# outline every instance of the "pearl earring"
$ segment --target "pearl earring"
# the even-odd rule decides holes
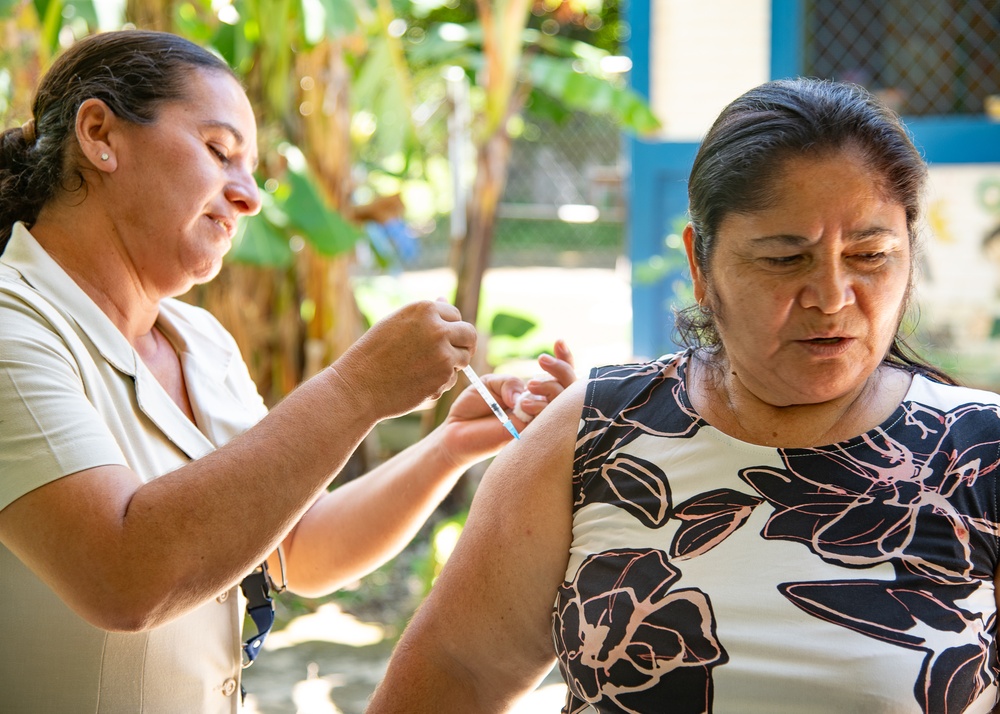
[[[109,154],[105,153],[100,154],[100,158],[102,161],[106,161],[110,159]]]

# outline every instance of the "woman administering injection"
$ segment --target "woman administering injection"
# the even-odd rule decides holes
[[[511,437],[473,388],[461,393],[439,430],[363,477],[329,493],[327,488],[364,436],[382,419],[406,412],[452,386],[476,349],[476,332],[450,304],[429,301],[409,305],[374,325],[347,353],[267,413],[230,335],[208,314],[172,298],[216,275],[241,218],[258,212],[256,120],[246,94],[229,68],[214,55],[172,34],[128,31],[95,35],[76,44],[58,59],[35,94],[32,121],[0,135],[0,334],[0,590],[4,595],[0,629],[7,639],[0,652],[4,712],[234,713],[238,708],[241,665],[237,585],[264,560],[291,590],[310,596],[324,594],[372,570],[404,546],[469,465],[496,453]],[[533,384],[540,398],[527,403],[534,414],[574,379],[569,353],[562,346],[541,362],[551,379]],[[526,386],[518,379],[488,376],[485,383],[495,400],[511,407]]]

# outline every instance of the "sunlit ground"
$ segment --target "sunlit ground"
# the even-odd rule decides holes
[[[369,696],[384,673],[391,646],[385,628],[375,623],[365,623],[344,612],[334,603],[326,603],[314,613],[294,618],[286,628],[271,633],[257,663],[246,673],[245,683],[249,693],[244,706],[244,714],[361,714]],[[526,697],[512,710],[513,714],[553,714],[559,712],[565,697],[565,687],[553,671],[535,691]]]

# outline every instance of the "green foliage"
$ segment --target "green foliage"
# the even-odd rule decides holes
[[[423,590],[423,596],[428,593],[436,580],[454,549],[463,530],[469,513],[464,511],[456,515],[442,520],[436,524],[431,534],[429,541],[430,546],[426,555],[415,563],[415,569]]]
[[[524,337],[532,329],[537,326],[537,322],[523,317],[504,312],[499,312],[494,315],[491,325],[490,334],[494,336],[506,336],[516,338]]]
[[[530,60],[528,71],[534,86],[572,109],[598,115],[608,115],[623,126],[638,133],[646,133],[654,131],[660,127],[660,123],[640,95],[626,87],[619,87],[602,77],[583,71],[565,59],[546,56],[535,56]]]
[[[600,61],[611,55],[608,51],[582,41],[550,36],[537,30],[527,29],[524,33],[525,54],[523,58],[526,80],[532,89],[534,99],[528,110],[536,108],[549,117],[564,116],[571,110],[610,117],[626,129],[641,134],[660,129],[660,123],[642,97],[626,86],[620,77],[603,73]],[[428,25],[419,42],[411,42],[407,47],[409,60],[415,69],[426,69],[430,67],[460,66],[474,79],[483,64],[481,52],[482,30],[478,22],[470,20],[459,29],[448,29],[447,24]],[[538,93],[546,95],[551,101],[546,102]]]
[[[354,3],[349,0],[316,0],[312,2],[303,2],[303,23],[311,43],[318,41],[318,36],[311,33],[311,29],[320,31],[328,37],[338,37],[355,33],[359,30],[359,21]]]
[[[257,216],[243,219],[231,250],[226,259],[237,262],[262,266],[287,267],[292,263],[293,254],[287,229],[287,214],[277,206],[273,197],[262,192],[262,211]]]
[[[633,266],[633,279],[636,284],[651,284],[667,279],[671,279],[670,289],[674,297],[672,301],[679,305],[694,304],[694,297],[689,275],[687,257],[681,236],[688,219],[685,213],[672,220],[672,231],[664,238],[663,252]]]
[[[54,53],[58,48],[59,32],[63,23],[63,5],[62,0],[34,0],[34,5],[38,16],[41,22],[41,32],[42,44],[50,53]]]

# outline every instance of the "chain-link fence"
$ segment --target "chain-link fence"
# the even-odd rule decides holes
[[[499,211],[491,265],[555,265],[612,267],[624,250],[624,221],[623,174],[621,154],[622,135],[617,125],[607,119],[583,114],[573,114],[565,122],[529,121],[513,146],[507,186]],[[417,268],[447,265],[449,245],[448,217],[444,215],[432,232],[420,238],[421,252]]]
[[[805,71],[807,75],[862,84],[878,94],[899,113],[909,116],[961,114],[979,114],[990,110],[990,102],[1000,102],[1000,0],[810,0],[806,5]]]

